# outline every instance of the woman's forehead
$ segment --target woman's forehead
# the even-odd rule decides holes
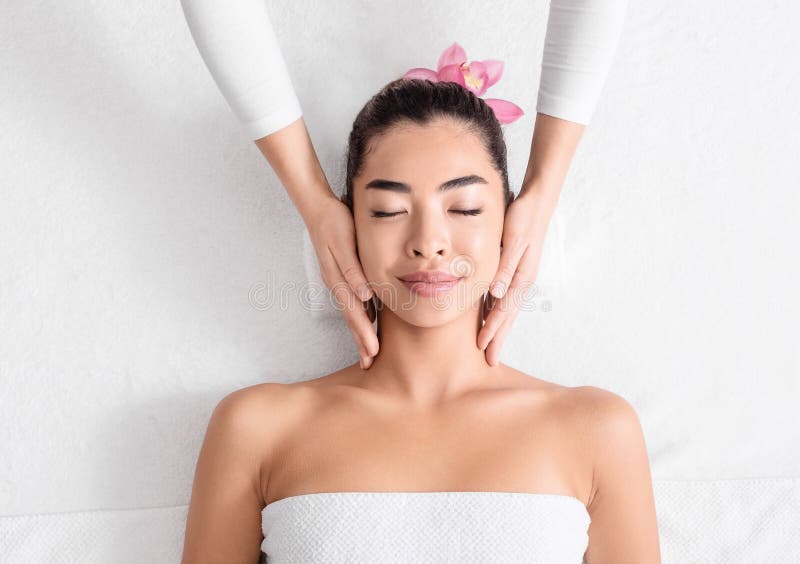
[[[367,182],[376,176],[392,178],[403,176],[421,176],[429,178],[436,175],[443,182],[464,174],[479,174],[493,168],[491,158],[482,141],[477,134],[464,128],[455,128],[451,126],[438,124],[430,126],[404,126],[386,132],[376,139],[366,154],[360,177],[363,182]]]

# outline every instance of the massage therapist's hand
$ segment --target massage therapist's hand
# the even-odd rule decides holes
[[[278,176],[304,221],[315,249],[323,280],[341,307],[360,352],[363,368],[368,368],[374,355],[378,354],[378,338],[371,321],[374,311],[371,298],[372,292],[369,288],[356,251],[354,221],[349,208],[334,195],[322,169],[308,132],[304,119],[300,117],[289,125],[255,141],[257,146]],[[354,293],[363,285],[366,289],[362,299],[369,300],[365,305]]]
[[[506,336],[512,325],[525,298],[526,293],[534,283],[537,275],[544,241],[550,219],[553,213],[554,205],[535,195],[535,191],[524,191],[515,200],[510,203],[505,215],[502,239],[502,249],[497,273],[489,287],[490,293],[487,297],[485,310],[485,322],[478,335],[478,347],[484,350],[487,363],[493,366],[497,366],[501,349]]]
[[[323,281],[332,292],[343,313],[359,349],[362,368],[368,369],[379,349],[379,343],[373,324],[375,311],[369,306],[373,294],[368,284],[360,262],[357,256],[354,221],[352,214],[346,204],[334,197],[325,197],[316,210],[314,216],[307,223],[309,234],[315,249]]]

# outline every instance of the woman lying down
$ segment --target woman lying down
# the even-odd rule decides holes
[[[359,259],[375,296],[369,305],[381,348],[368,372],[356,363],[315,379],[288,384],[264,383],[235,391],[220,401],[212,415],[197,465],[187,523],[183,562],[364,562],[447,562],[660,563],[657,523],[646,446],[637,414],[629,403],[616,393],[592,386],[567,387],[531,376],[502,363],[490,365],[475,340],[492,303],[487,287],[498,267],[505,212],[515,197],[509,188],[505,144],[499,120],[487,102],[457,83],[405,78],[390,82],[367,103],[355,119],[349,140],[344,201],[353,214]]]

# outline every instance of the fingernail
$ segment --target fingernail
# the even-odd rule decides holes
[[[361,301],[367,301],[370,297],[370,292],[368,288],[367,284],[362,284],[358,287],[358,291]]]
[[[492,287],[491,290],[492,295],[496,298],[502,298],[505,292],[505,286],[503,282],[495,282]]]
[[[364,357],[361,357],[360,360],[360,366],[362,370],[365,369],[365,361]]]

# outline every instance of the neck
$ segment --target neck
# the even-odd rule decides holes
[[[482,324],[483,297],[477,305],[449,322],[433,327],[422,327],[410,324],[385,307],[378,312],[378,320],[380,349],[371,366],[364,374],[364,381],[369,388],[378,389],[401,396],[417,407],[432,407],[483,385],[499,371],[500,367],[491,367],[486,361],[484,351],[477,347],[477,336]]]

